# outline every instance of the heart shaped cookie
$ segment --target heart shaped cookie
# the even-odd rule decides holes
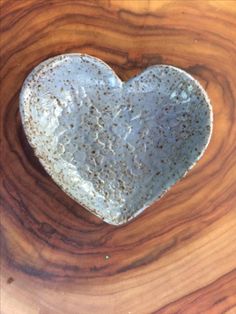
[[[66,54],[49,59],[41,63],[32,71],[24,82],[20,96],[20,109],[23,125],[28,139],[41,163],[57,184],[71,197],[90,211],[110,224],[119,225],[133,218],[161,196],[189,170],[202,155],[209,141],[212,129],[212,112],[210,103],[205,92],[198,82],[185,72],[177,68],[166,65],[158,65],[149,67],[139,75],[123,83],[108,65],[96,58],[81,54]]]

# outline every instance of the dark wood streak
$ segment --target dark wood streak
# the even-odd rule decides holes
[[[236,198],[236,92],[234,87],[236,80],[236,8],[231,1],[170,1],[136,1],[100,0],[96,1],[64,0],[28,0],[24,1],[2,0],[1,5],[1,33],[2,37],[1,56],[1,124],[0,188],[1,204],[1,243],[2,289],[7,296],[1,307],[3,314],[8,314],[11,301],[17,300],[19,308],[13,308],[17,314],[28,312],[50,314],[63,312],[67,314],[82,313],[168,313],[234,313],[236,306],[235,284],[236,254],[235,248],[236,222],[235,210]],[[120,227],[109,226],[89,213],[60,190],[47,174],[35,156],[26,139],[19,116],[18,97],[23,81],[33,67],[46,58],[65,52],[78,52],[87,53],[102,59],[110,65],[123,80],[127,80],[148,66],[159,63],[171,64],[184,69],[200,81],[209,94],[214,109],[214,127],[212,140],[204,156],[185,178],[171,189],[164,197],[131,223]],[[63,291],[63,296],[57,295],[57,291]]]
[[[155,312],[157,314],[176,314],[185,313],[188,309],[189,313],[196,313],[196,311],[203,313],[227,313],[231,308],[235,308],[236,302],[236,268],[227,274],[221,277],[212,283],[190,294],[185,296],[177,301],[170,304]],[[196,308],[196,304],[200,304],[200,308]],[[218,293],[220,289],[221,293]],[[232,300],[229,299],[232,298]]]

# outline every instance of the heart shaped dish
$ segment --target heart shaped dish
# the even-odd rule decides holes
[[[23,85],[20,96],[20,111],[23,124],[28,140],[43,166],[57,184],[71,197],[90,211],[108,223],[116,225],[122,224],[132,219],[159,198],[191,168],[202,155],[208,144],[212,130],[212,109],[206,93],[197,81],[184,71],[169,65],[158,65],[149,67],[140,74],[126,82],[122,82],[108,65],[94,57],[77,53],[57,56],[40,63],[29,75]]]

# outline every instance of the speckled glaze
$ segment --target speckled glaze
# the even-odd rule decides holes
[[[139,75],[126,82],[122,82],[108,65],[96,58],[81,54],[66,54],[49,59],[39,64],[29,75],[23,85],[20,97],[20,109],[22,120],[27,137],[41,163],[57,184],[69,195],[79,203],[108,223],[116,225],[122,224],[133,218],[161,196],[189,170],[202,155],[208,144],[212,129],[212,112],[209,100],[205,92],[198,82],[185,72],[177,68],[166,65],[151,66]]]

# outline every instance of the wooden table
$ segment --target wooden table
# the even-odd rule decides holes
[[[236,313],[236,1],[155,1],[103,0],[99,1],[45,0],[1,0],[1,9],[1,195],[1,314],[8,314],[75,314],[94,313],[98,314],[197,313]],[[198,79],[206,89],[212,102],[214,113],[214,128],[212,140],[204,156],[185,178],[177,184],[161,199],[130,224],[120,227],[111,226],[104,223],[77,204],[61,191],[40,166],[25,138],[19,116],[19,92],[26,75],[42,60],[55,55],[70,52],[84,52],[103,59],[125,80],[149,65],[162,63],[174,65],[184,69]]]

